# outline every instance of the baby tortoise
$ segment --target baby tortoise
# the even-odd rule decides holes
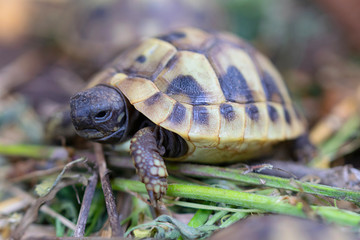
[[[78,134],[90,140],[105,143],[114,143],[123,142],[131,138],[130,152],[139,176],[145,185],[152,203],[156,204],[166,192],[168,174],[163,160],[217,164],[245,160],[263,154],[271,146],[277,143],[292,140],[299,156],[306,156],[307,150],[312,149],[307,137],[304,120],[295,108],[280,75],[267,58],[241,39],[228,33],[209,33],[195,28],[183,28],[161,36],[145,40],[124,52],[92,80],[87,89],[76,94],[70,100],[72,121]]]

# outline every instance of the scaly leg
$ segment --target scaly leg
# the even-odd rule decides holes
[[[149,195],[151,203],[155,206],[157,206],[157,202],[166,194],[167,186],[167,178],[168,174],[166,168],[163,158],[161,157],[165,152],[165,148],[162,146],[158,146],[158,144],[154,130],[152,127],[146,127],[138,131],[131,140],[130,151],[132,158],[138,174],[141,180],[146,186],[147,191]]]

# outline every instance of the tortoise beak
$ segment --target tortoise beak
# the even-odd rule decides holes
[[[102,133],[96,129],[80,129],[82,130],[76,129],[77,134],[81,137],[91,140],[97,141],[97,139],[101,139],[101,138],[105,137],[103,133]]]

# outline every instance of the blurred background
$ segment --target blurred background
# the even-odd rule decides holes
[[[184,26],[195,26],[207,30],[230,31],[247,40],[272,60],[282,74],[296,102],[302,109],[308,119],[313,141],[318,145],[325,144],[340,131],[342,139],[335,143],[336,148],[327,159],[326,167],[350,163],[359,168],[360,149],[358,109],[360,98],[360,2],[356,0],[339,1],[335,0],[227,0],[223,1],[209,0],[76,0],[0,0],[0,146],[12,144],[49,144],[45,129],[46,122],[68,103],[70,96],[84,87],[91,76],[102,68],[115,56],[128,46],[145,37],[166,32],[174,28]],[[0,181],[6,177],[15,177],[30,172],[39,167],[39,161],[26,157],[26,164],[23,157],[6,156],[0,152]],[[56,133],[57,137],[61,138],[61,133]],[[46,168],[44,163],[40,168]]]

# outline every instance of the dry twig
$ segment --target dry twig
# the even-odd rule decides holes
[[[104,157],[102,148],[101,144],[97,143],[94,143],[94,146],[96,155],[96,159],[99,170],[99,174],[103,191],[108,214],[111,228],[112,230],[112,236],[121,236],[121,232],[122,233],[120,224],[118,216],[116,209],[116,205],[110,182],[108,175],[108,171]]]
[[[96,172],[94,172],[94,173],[89,179],[89,181],[85,191],[79,215],[75,231],[74,232],[74,237],[82,237],[84,236],[86,224],[91,204],[94,194],[98,180],[98,176]]]

